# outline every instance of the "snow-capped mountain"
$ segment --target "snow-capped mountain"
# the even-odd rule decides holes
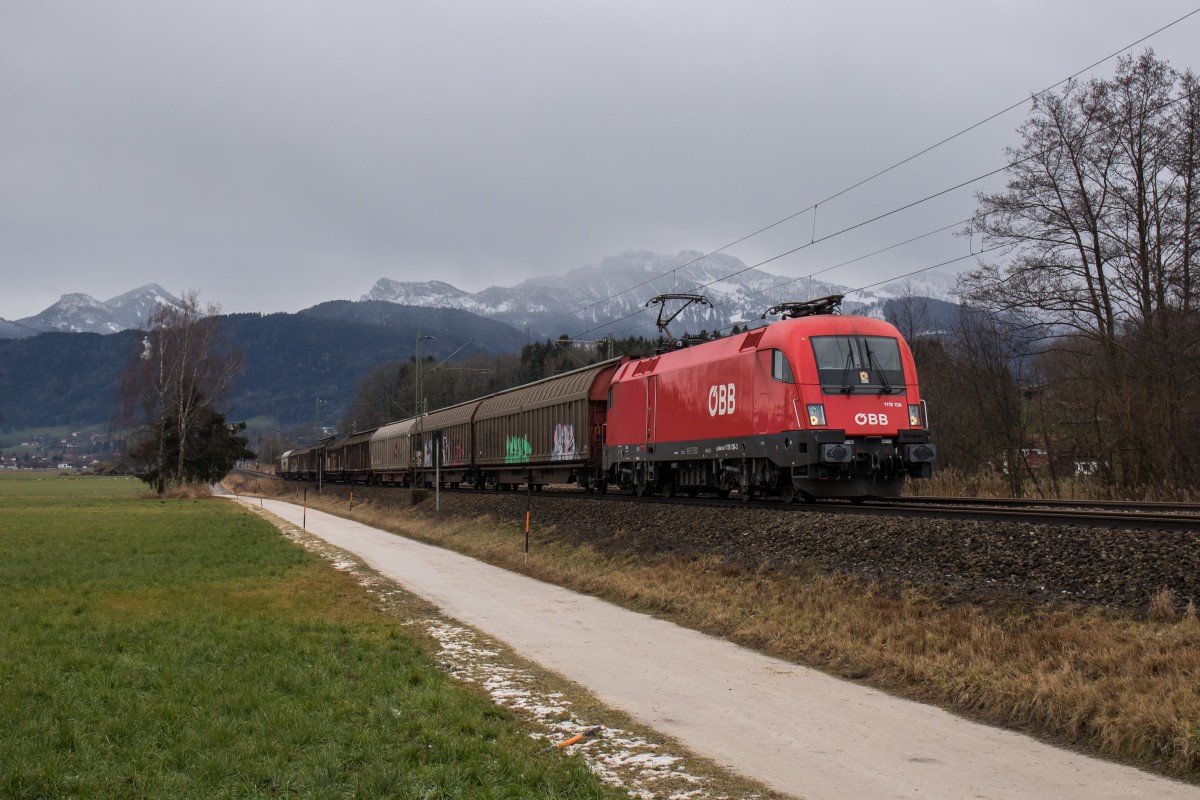
[[[705,295],[713,306],[691,305],[669,325],[673,336],[754,322],[777,303],[845,293],[844,312],[882,316],[885,301],[907,295],[927,297],[951,302],[955,276],[930,272],[885,285],[851,293],[846,288],[811,279],[791,279],[748,267],[735,257],[719,253],[700,260],[702,254],[693,250],[665,256],[639,250],[604,259],[599,266],[578,268],[560,276],[532,278],[512,287],[492,286],[473,294],[442,282],[403,282],[382,278],[361,300],[382,300],[411,306],[458,308],[529,330],[530,336],[554,338],[564,333],[576,338],[597,338],[610,334],[656,336],[657,308],[645,308],[648,299],[663,293],[692,293]],[[670,303],[666,317],[679,305]]]
[[[5,325],[0,334],[8,334],[7,338],[18,338],[46,331],[108,333],[144,326],[152,310],[160,304],[178,304],[178,299],[154,283],[101,302],[86,294],[65,294],[55,303],[38,314]]]
[[[105,305],[116,313],[125,328],[139,328],[145,325],[152,311],[159,306],[164,305],[179,306],[180,300],[156,284],[149,284],[105,301]]]

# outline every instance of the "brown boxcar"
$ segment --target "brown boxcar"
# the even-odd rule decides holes
[[[370,464],[373,480],[382,483],[411,484],[414,465],[411,435],[415,420],[407,419],[384,426],[376,430],[370,439]]]
[[[367,483],[371,481],[372,469],[370,453],[370,442],[375,429],[357,432],[346,437],[342,443],[342,480],[348,482]]]
[[[475,465],[484,484],[510,488],[523,482],[536,485],[575,482],[589,489],[600,485],[600,454],[609,380],[623,359],[615,359],[495,394],[478,402],[474,417]]]
[[[430,485],[438,478],[444,484],[456,485],[472,477],[472,455],[473,449],[472,418],[481,401],[474,400],[426,414],[415,420],[412,429],[412,440],[418,444],[416,461],[419,473],[414,477],[417,484]],[[434,443],[439,437],[441,441],[441,464],[436,464],[434,460]]]

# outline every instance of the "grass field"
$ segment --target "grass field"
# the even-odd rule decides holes
[[[0,480],[0,798],[91,797],[203,798],[218,797],[595,798],[625,796],[603,785],[576,759],[543,757],[522,725],[480,695],[453,684],[395,621],[372,606],[353,579],[282,539],[271,526],[219,500],[138,500],[142,485],[130,479],[38,477],[16,473]]]

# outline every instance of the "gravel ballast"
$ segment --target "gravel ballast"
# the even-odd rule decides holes
[[[1200,536],[1190,533],[1122,530],[888,516],[844,515],[817,512],[625,502],[595,498],[572,498],[541,491],[532,496],[532,524],[538,536],[590,547],[609,554],[632,554],[649,558],[713,556],[748,569],[815,570],[845,574],[894,586],[918,585],[934,587],[946,601],[998,601],[1069,602],[1129,609],[1147,609],[1153,596],[1167,588],[1173,592],[1180,609],[1190,600],[1200,601]],[[437,513],[432,492],[414,506],[408,490],[378,487],[355,487],[355,498],[395,504],[413,514],[469,517],[489,516],[522,532],[528,500],[525,493],[475,492],[442,492]],[[347,494],[346,486],[325,486],[325,493]]]

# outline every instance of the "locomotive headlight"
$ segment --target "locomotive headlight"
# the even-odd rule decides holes
[[[909,426],[918,428],[923,427],[923,422],[920,405],[908,405]]]
[[[825,410],[822,404],[808,404],[806,407],[810,425],[815,426],[826,426]]]

